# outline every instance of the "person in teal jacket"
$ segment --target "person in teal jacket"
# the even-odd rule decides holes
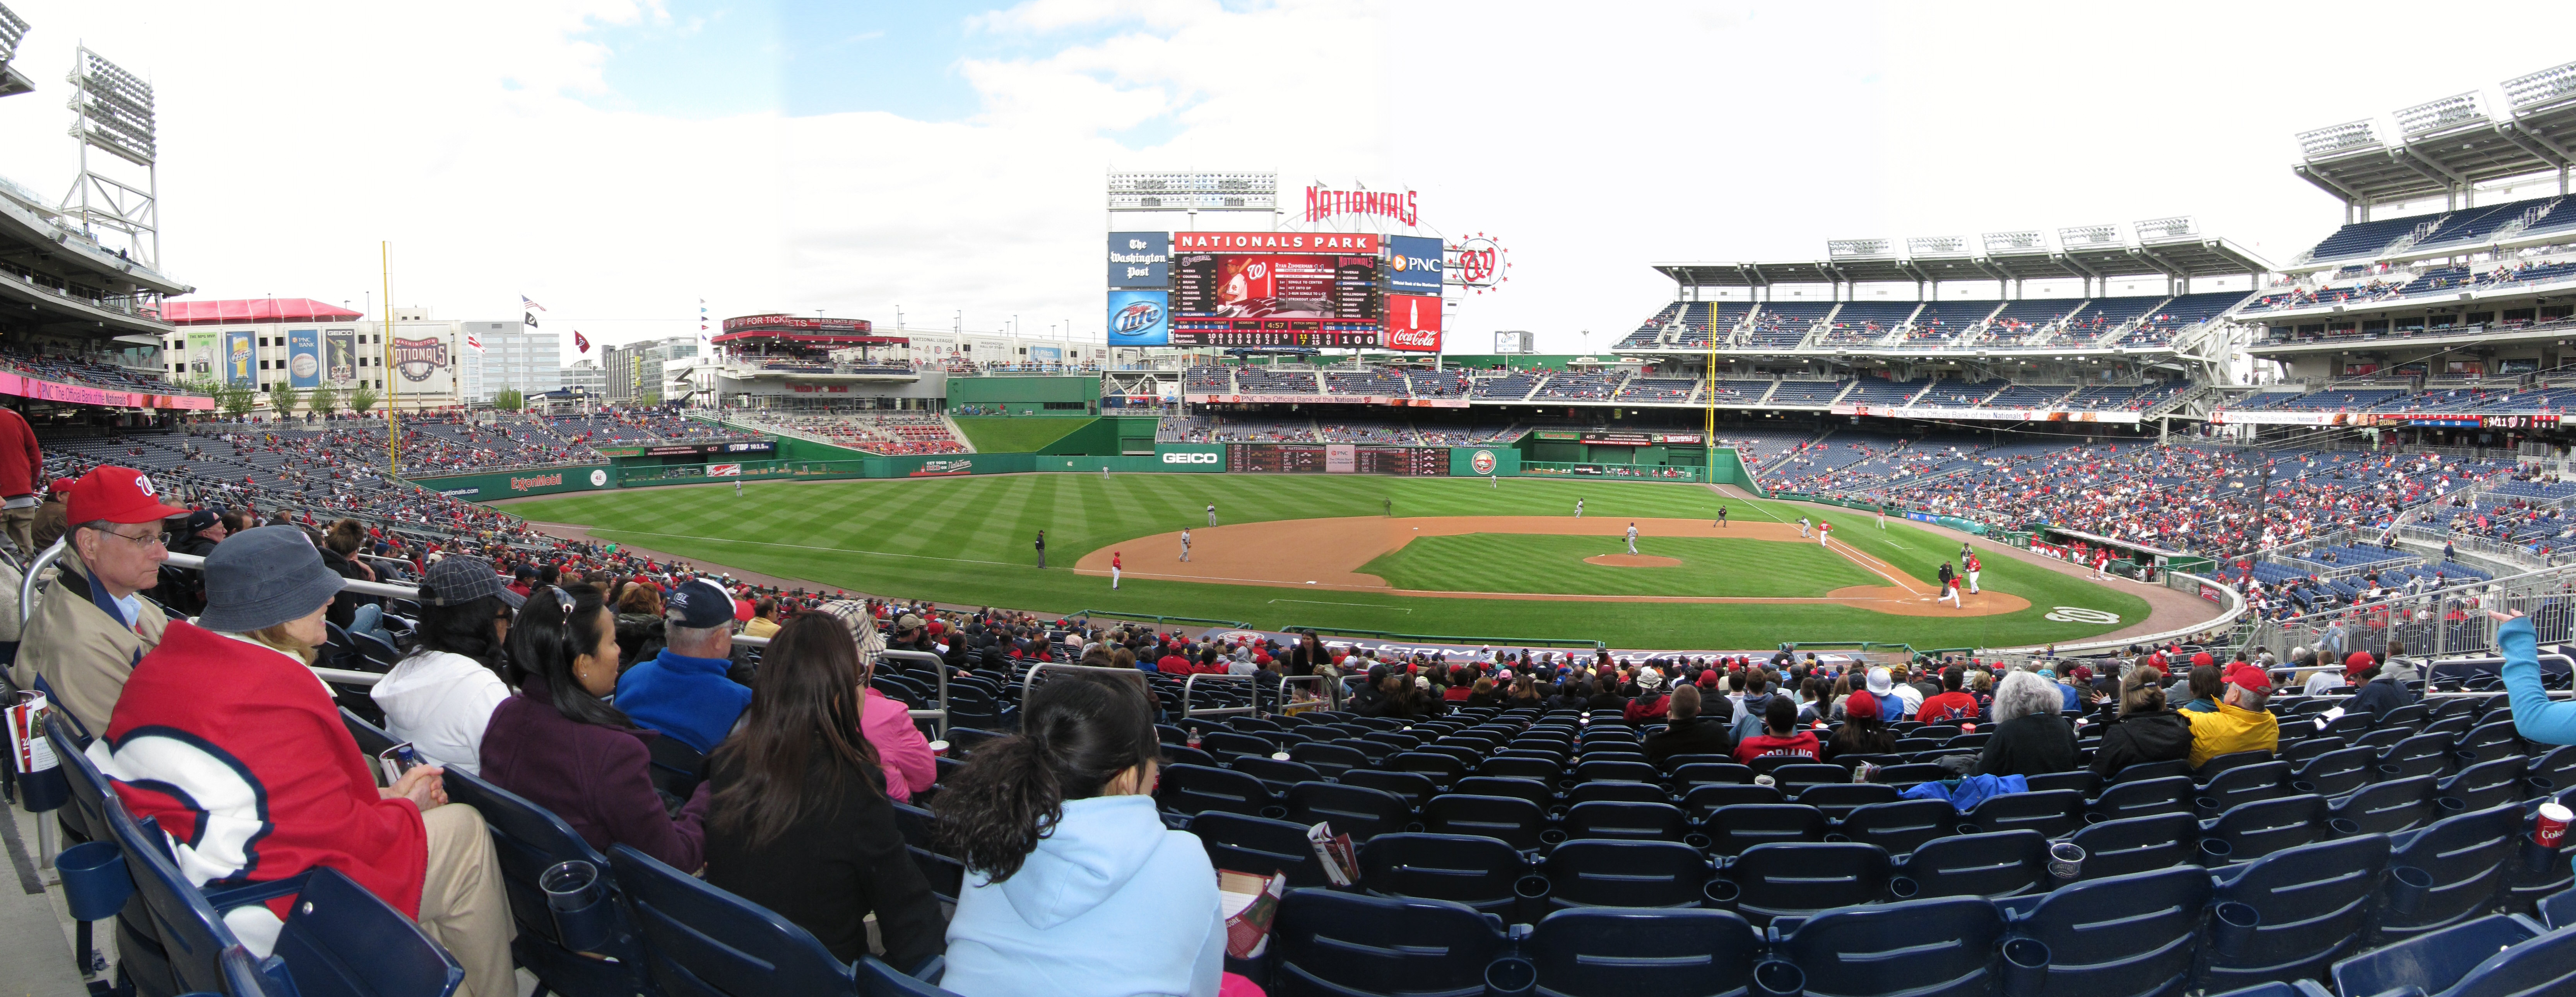
[[[2507,689],[2512,717],[2519,735],[2529,742],[2561,745],[2576,744],[2576,701],[2552,701],[2544,688],[2540,673],[2535,630],[2528,616],[2492,611],[2489,616],[2501,621],[2495,641],[2505,658],[2501,673]]]

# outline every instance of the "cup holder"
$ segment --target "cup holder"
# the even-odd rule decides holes
[[[1552,846],[1567,840],[1568,834],[1560,829],[1550,828],[1540,831],[1539,838],[1542,845]]]
[[[2435,798],[2435,805],[2448,814],[2456,814],[2469,810],[2468,802],[2455,797],[2443,796]]]
[[[1829,833],[1824,836],[1823,841],[1827,843],[1849,843],[1853,840],[1846,835],[1838,833]]]
[[[1914,898],[1920,891],[1919,883],[1910,877],[1896,876],[1889,879],[1888,890],[1891,897],[1900,901]]]
[[[1756,997],[1804,997],[1804,972],[1792,963],[1780,960],[1772,960],[1756,964],[1750,993]]]
[[[1740,887],[1731,881],[1723,878],[1713,878],[1703,885],[1703,895],[1711,903],[1722,906],[1730,906],[1737,902],[1740,897]]]
[[[1522,899],[1533,900],[1544,900],[1552,894],[1552,885],[1546,877],[1537,875],[1522,876],[1514,882],[1514,894]]]
[[[613,904],[597,867],[588,861],[572,860],[555,864],[540,873],[538,881],[554,920],[559,945],[576,952],[596,952],[606,947],[613,934],[614,916]]]
[[[2259,911],[2250,905],[2232,901],[2218,904],[2213,910],[2209,924],[2214,950],[2223,956],[2237,956],[2255,936],[2259,927]]]
[[[93,841],[74,846],[58,854],[54,862],[64,888],[66,904],[75,920],[99,921],[117,916],[136,888],[118,845],[111,841]]]
[[[1522,997],[1533,992],[1536,985],[1537,970],[1533,962],[1518,958],[1504,958],[1489,964],[1483,974],[1488,997]]]
[[[1696,850],[1705,851],[1714,843],[1707,835],[1696,833],[1687,833],[1683,839],[1683,843]]]
[[[2224,866],[2232,853],[2232,846],[2225,839],[2205,838],[2199,842],[2199,852],[2203,866],[2213,867]]]
[[[1274,820],[1285,819],[1289,812],[1285,806],[1267,806],[1260,809],[1260,816]]]
[[[2003,992],[2014,997],[2044,993],[2051,956],[2048,946],[2036,939],[2024,937],[2007,939],[2002,948]]]
[[[2345,838],[2359,835],[2362,831],[2360,825],[2351,819],[2338,817],[2329,819],[2327,825],[2330,834],[2338,838]]]
[[[2420,868],[2407,866],[2391,866],[2385,886],[2389,911],[2403,917],[2410,917],[2418,910],[2423,899],[2434,888],[2434,880],[2430,873]]]
[[[2303,780],[2294,780],[2290,785],[2295,794],[2314,794],[2318,792],[2318,787],[2314,783]]]

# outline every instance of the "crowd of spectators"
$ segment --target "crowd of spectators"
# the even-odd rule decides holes
[[[866,452],[892,455],[966,453],[972,449],[950,429],[945,419],[936,412],[859,410],[822,413],[750,410],[733,415],[734,421]]]

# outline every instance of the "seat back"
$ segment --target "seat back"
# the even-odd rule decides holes
[[[1992,902],[1975,898],[1937,898],[1827,911],[1797,926],[1775,949],[1804,971],[1807,993],[1868,997],[1903,994],[1913,997],[1966,997],[1988,993],[1988,964],[2004,929],[2003,917]]]
[[[1477,775],[1493,777],[1512,777],[1539,780],[1552,784],[1565,776],[1564,766],[1559,762],[1543,758],[1516,756],[1500,756],[1487,759],[1477,767]]]
[[[1710,851],[1722,855],[1739,855],[1760,844],[1797,842],[1820,843],[1830,827],[1822,812],[1813,807],[1797,804],[1754,804],[1730,806],[1713,811],[1702,824],[1702,833],[1711,839]]]
[[[2353,821],[2364,833],[2395,834],[2417,827],[2433,818],[2438,811],[2435,804],[2436,784],[2433,776],[2423,775],[2371,784],[2335,803],[2331,809],[2334,817]]]
[[[1738,889],[1734,909],[1759,926],[1781,917],[1802,917],[1829,909],[1870,903],[1886,897],[1894,865],[1885,850],[1873,845],[1839,842],[1835,843],[1780,843],[1752,846],[1727,866],[1724,877]]]
[[[2290,767],[2278,761],[2240,764],[2219,773],[2202,785],[2197,806],[2208,816],[2213,816],[2245,803],[2279,798],[2293,794],[2287,784],[2290,780]]]
[[[2390,856],[2390,840],[2382,834],[2363,835],[2293,847],[2232,870],[2213,895],[2216,901],[2242,903],[2255,908],[2258,922],[2248,939],[2228,953],[2213,949],[2206,955],[2205,986],[2213,992],[2278,979],[2316,975],[2335,959],[2357,946]]]
[[[1485,968],[1506,951],[1507,942],[1498,925],[1466,906],[1437,900],[1369,896],[1312,889],[1290,891],[1281,901],[1270,938],[1275,967],[1267,992],[1284,997],[1355,997],[1385,994],[1481,994]]]
[[[1469,776],[1450,787],[1449,794],[1487,796],[1505,796],[1526,800],[1543,811],[1556,805],[1558,801],[1554,790],[1550,784],[1533,779],[1487,776]]]
[[[2237,863],[2254,860],[2286,848],[2306,844],[2326,836],[2331,812],[2323,798],[2312,794],[2248,802],[2230,809],[2205,826],[2204,837],[2224,841],[2229,845],[2228,862]]]
[[[1976,825],[1981,831],[2033,830],[2045,837],[2054,838],[2069,834],[2082,826],[2082,815],[2085,802],[2081,794],[2072,790],[2049,790],[1998,795],[1981,802],[1960,819],[1963,823]]]
[[[1548,853],[1540,871],[1550,883],[1549,903],[1554,907],[1595,906],[1664,907],[1697,906],[1704,900],[1703,888],[1714,872],[1697,850],[1675,841],[1566,840]]]
[[[2337,962],[2330,971],[2339,994],[2379,994],[2387,992],[2441,994],[2504,955],[2525,948],[2541,949],[2547,946],[2531,942],[2547,930],[2523,918],[2510,915],[2495,915],[2463,921],[2450,927],[2422,933]],[[2563,961],[2539,975],[2510,972],[2482,979],[2477,987],[2463,988],[2463,992],[2525,995],[2556,992],[2548,983],[2563,981],[2576,967]],[[2510,977],[2516,983],[2509,988],[2494,987]],[[2562,960],[2569,952],[2563,945],[2559,950]]]
[[[1431,778],[1416,772],[1390,771],[1375,769],[1356,769],[1345,772],[1337,781],[1346,785],[1382,790],[1399,796],[1411,807],[1418,808],[1441,791]]]
[[[2053,891],[2032,910],[2012,923],[2015,930],[2047,944],[2051,962],[2043,983],[2034,992],[2045,994],[2177,994],[2188,984],[2194,960],[2194,942],[2213,886],[2204,870],[2187,866],[2088,880]]]
[[[2124,781],[2113,785],[2102,791],[2087,808],[2087,820],[2118,820],[2169,813],[2192,814],[2198,788],[2188,777],[2170,776],[2161,778]]]
[[[1313,782],[1294,785],[1282,801],[1288,811],[1286,820],[1306,825],[1329,822],[1336,833],[1348,834],[1354,842],[1363,841],[1382,833],[1402,831],[1412,819],[1411,809],[1402,798],[1386,791],[1333,783]]]
[[[2445,818],[2399,839],[2390,861],[2391,867],[2414,867],[2430,875],[2433,886],[2416,900],[2412,912],[2401,914],[2385,903],[2379,919],[2382,938],[2413,936],[2467,920],[2489,906],[2508,871],[2504,864],[2513,857],[2525,823],[2521,805],[2510,802]],[[2388,889],[2397,886],[2392,876]]]
[[[1399,752],[1385,759],[1380,767],[1392,770],[1422,773],[1431,778],[1435,783],[1445,786],[1466,775],[1468,766],[1456,758],[1446,754],[1408,750]]]
[[[167,840],[154,820],[136,821],[118,800],[109,799],[103,811],[109,834],[117,843],[172,976],[182,991],[224,992],[225,980],[221,959],[224,949],[239,943],[233,933],[197,888],[182,878],[172,859]]]
[[[1356,768],[1365,769],[1371,767],[1371,763],[1365,754],[1344,745],[1318,742],[1293,745],[1288,749],[1293,761],[1313,767],[1328,777],[1338,777],[1347,770]]]
[[[457,990],[464,973],[454,958],[408,918],[334,868],[316,866],[307,875],[271,952],[283,961],[299,997],[445,997]]]
[[[931,830],[935,819],[929,810],[897,801],[894,805],[896,826],[906,842],[908,853],[934,895],[943,902],[954,903],[964,889],[965,869],[963,861],[939,852]]]
[[[2441,796],[2459,800],[2469,812],[2521,801],[2523,795],[2524,779],[2528,761],[2524,756],[2512,755],[2470,765],[2437,787]]]
[[[398,743],[389,732],[357,715],[346,706],[341,706],[340,713],[345,727],[351,735],[361,754],[372,761]],[[377,777],[381,785],[382,779],[380,771]]]
[[[646,963],[655,986],[666,997],[726,997],[737,994],[784,993],[856,996],[856,981],[850,966],[838,962],[813,935],[777,914],[696,879],[622,843],[611,848],[609,858],[632,917],[646,943]]]
[[[1712,762],[1692,762],[1675,766],[1668,781],[1677,791],[1686,786],[1696,786],[1706,784],[1750,784],[1755,776],[1750,766],[1732,763]]]
[[[1422,810],[1420,824],[1432,834],[1479,836],[1497,839],[1519,851],[1534,851],[1542,847],[1541,833],[1547,829],[1547,815],[1538,805],[1518,797],[1451,794],[1436,795]]]
[[[1681,841],[1689,823],[1683,810],[1668,803],[1612,801],[1575,802],[1564,814],[1562,826],[1568,839],[1607,839],[1637,841]]]
[[[1794,801],[1801,804],[1816,807],[1830,819],[1839,820],[1856,808],[1867,805],[1895,802],[1900,799],[1899,792],[1892,786],[1866,783],[1809,784],[1798,791]]]
[[[2441,734],[2425,734],[2409,737],[2389,747],[2380,764],[2396,767],[2398,778],[2432,774],[2447,774],[2455,767],[2457,736]]]
[[[1321,771],[1311,766],[1293,761],[1280,760],[1264,755],[1236,755],[1224,764],[1228,767],[1261,780],[1273,794],[1282,793],[1289,786],[1302,781],[1321,781],[1326,778]]]
[[[451,802],[471,805],[479,812],[492,839],[492,850],[517,929],[512,954],[534,975],[557,989],[584,991],[597,989],[586,984],[621,987],[642,985],[641,952],[634,927],[621,910],[615,912],[610,941],[596,952],[616,958],[615,963],[583,955],[562,945],[540,878],[545,870],[564,861],[590,862],[612,894],[619,887],[608,860],[556,815],[463,770],[447,769],[442,782]]]
[[[1440,900],[1463,904],[1483,912],[1506,914],[1519,904],[1514,884],[1527,872],[1528,863],[1519,852],[1488,836],[1427,833],[1397,833],[1377,836],[1358,847],[1363,883],[1370,892],[1383,895]]]
[[[1834,826],[1833,833],[1852,841],[1880,846],[1893,855],[1903,856],[1932,840],[1951,835],[1959,819],[1952,805],[1940,800],[1901,800],[1897,802],[1864,805],[1849,812]]]
[[[2196,781],[2206,784],[2219,775],[2240,767],[2272,763],[2275,759],[2273,752],[2264,750],[2251,750],[2214,756],[2197,768],[2193,773]]]
[[[2334,750],[2315,756],[2293,770],[2291,778],[2294,783],[2305,783],[2309,788],[2292,787],[2296,791],[2311,792],[2331,798],[2341,797],[2363,787],[2372,781],[2379,753],[2368,747],[2348,747]]]
[[[1902,868],[1902,875],[1913,882],[1917,897],[1976,896],[1995,898],[2046,890],[2051,886],[2048,869],[2048,840],[2034,830],[2014,830],[1944,837],[1915,848]]]
[[[1726,783],[1706,783],[1690,787],[1683,797],[1681,807],[1695,819],[1704,821],[1712,812],[1723,807],[1753,804],[1779,804],[1787,801],[1781,791],[1772,786]]]
[[[1266,876],[1275,872],[1287,874],[1290,888],[1327,885],[1328,878],[1307,837],[1308,826],[1281,820],[1248,816],[1221,811],[1206,811],[1192,820],[1189,830],[1199,838],[1214,868]]]
[[[2179,776],[2190,777],[2194,771],[2184,759],[2174,759],[2165,761],[2141,763],[2128,766],[2113,774],[2108,781],[2111,786],[2132,781]]]
[[[1160,769],[1160,781],[1155,793],[1158,806],[1163,810],[1192,815],[1208,810],[1218,810],[1260,817],[1264,809],[1276,805],[1267,786],[1254,776],[1228,769],[1186,764],[1175,764]]]
[[[1584,908],[1555,911],[1540,921],[1522,948],[1536,966],[1539,991],[1564,997],[1659,997],[1663,995],[1734,993],[1746,986],[1759,951],[1756,935],[1741,917],[1726,911],[1696,909],[1650,910]]]
[[[1660,785],[1652,783],[1617,781],[1577,782],[1566,791],[1563,802],[1568,807],[1594,801],[1608,801],[1638,803],[1669,803],[1673,801]]]
[[[2090,880],[2162,869],[2197,860],[2201,825],[2187,813],[2173,812],[2101,822],[2082,829],[2067,840],[2085,850],[2080,878]]]

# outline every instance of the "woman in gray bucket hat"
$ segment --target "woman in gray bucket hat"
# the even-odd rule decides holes
[[[908,704],[874,688],[870,681],[885,649],[885,641],[865,603],[852,600],[834,600],[812,611],[834,618],[848,628],[857,647],[863,696],[861,733],[876,752],[886,777],[888,796],[908,803],[913,793],[930,788],[937,781],[936,755],[917,725],[910,719]]]

